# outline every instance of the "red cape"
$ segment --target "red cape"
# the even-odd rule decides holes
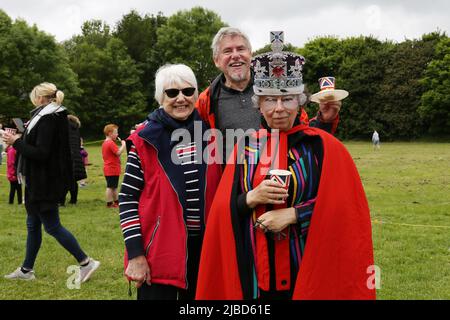
[[[317,198],[309,229],[308,238],[295,287],[293,299],[375,299],[375,291],[370,280],[372,275],[368,272],[368,268],[374,265],[370,215],[367,201],[357,169],[349,153],[339,140],[319,129],[307,128],[303,132],[308,135],[317,135],[321,137],[323,145],[323,164]],[[226,299],[241,300],[244,296],[239,271],[235,239],[230,208],[232,188],[235,177],[235,165],[227,165],[211,208],[204,239],[199,271],[196,299],[208,299],[219,300]]]

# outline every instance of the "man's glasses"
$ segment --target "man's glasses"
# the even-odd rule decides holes
[[[171,88],[173,89],[167,89],[164,91],[169,98],[174,98],[178,96],[180,91],[181,91],[183,95],[187,97],[191,97],[195,92],[196,89],[193,87],[186,87],[188,88],[180,89]]]

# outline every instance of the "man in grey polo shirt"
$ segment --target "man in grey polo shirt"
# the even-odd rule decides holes
[[[222,72],[199,97],[196,106],[202,118],[213,128],[219,129],[225,138],[227,129],[237,130],[260,129],[261,113],[252,105],[253,87],[253,74],[251,70],[252,49],[248,37],[239,28],[225,27],[219,30],[212,41],[213,59],[216,66]],[[334,134],[339,120],[338,114],[341,106],[341,101],[320,104],[318,116],[310,120],[310,126],[318,127]],[[227,144],[234,144],[235,140],[224,144],[230,150]]]

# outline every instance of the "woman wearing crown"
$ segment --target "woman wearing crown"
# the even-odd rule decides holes
[[[340,141],[324,131],[310,127],[299,119],[298,115],[307,101],[301,72],[305,61],[303,57],[287,52],[282,52],[280,46],[275,45],[272,52],[256,56],[252,62],[255,70],[254,103],[262,114],[262,127],[257,133],[242,140],[236,145],[233,154],[229,160],[212,205],[206,230],[201,257],[196,299],[375,299],[375,292],[368,271],[373,264],[373,254],[369,208],[359,175],[351,156]],[[287,189],[278,182],[267,179],[270,169],[288,170],[292,175]]]

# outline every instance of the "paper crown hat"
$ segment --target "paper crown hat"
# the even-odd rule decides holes
[[[320,92],[314,93],[316,94],[311,95],[310,100],[317,103],[332,101],[338,101],[345,98],[350,94],[345,90],[335,89],[335,77],[327,76],[328,77],[323,77],[319,79]]]
[[[300,94],[304,92],[304,88],[302,72],[305,61],[304,57],[294,53],[282,51],[284,43],[284,31],[272,31],[270,34],[272,52],[264,53],[254,57],[251,64],[254,72],[254,91],[255,95],[281,95]]]

